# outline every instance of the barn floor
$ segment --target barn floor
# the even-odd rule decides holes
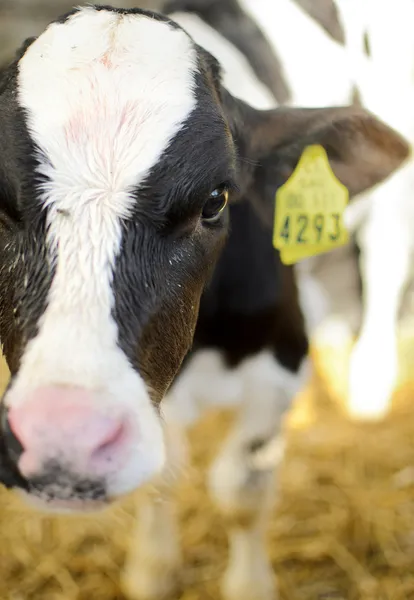
[[[280,475],[280,495],[269,530],[269,547],[283,600],[403,600],[414,598],[414,422],[411,398],[414,394],[414,383],[403,386],[396,394],[392,414],[384,423],[373,425],[351,424],[341,413],[341,399],[339,390],[343,389],[349,348],[321,348],[313,352],[318,374],[294,405],[286,423],[287,453]],[[100,518],[40,517],[23,508],[12,494],[1,491],[0,496],[0,600],[119,600],[123,598],[119,585],[119,572],[123,563],[133,521],[133,502],[129,499]],[[226,542],[220,520],[214,512],[205,493],[202,470],[211,458],[212,440],[219,440],[225,432],[230,415],[213,415],[193,432],[194,463],[201,469],[191,471],[178,491],[185,564],[182,581],[182,600],[214,600],[218,598],[218,580],[226,561]]]

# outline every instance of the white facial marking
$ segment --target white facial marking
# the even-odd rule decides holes
[[[48,305],[40,321],[38,335],[28,343],[23,356],[19,373],[6,399],[9,406],[23,403],[27,393],[36,388],[49,385],[75,385],[96,391],[99,396],[99,409],[121,413],[135,414],[139,425],[142,471],[152,471],[152,464],[161,462],[164,454],[161,428],[142,379],[132,368],[117,344],[118,330],[111,313],[115,301],[111,287],[112,269],[121,244],[121,220],[129,216],[136,200],[133,194],[195,107],[194,76],[196,69],[196,53],[189,36],[165,23],[138,14],[130,15],[84,8],[62,24],[52,24],[29,48],[19,63],[18,89],[19,103],[27,111],[30,134],[43,154],[39,169],[48,179],[41,191],[41,200],[48,209],[48,232],[47,241],[56,270],[48,297]],[[114,489],[130,487],[131,477],[127,468],[118,478]]]

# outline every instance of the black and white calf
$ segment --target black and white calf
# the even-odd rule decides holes
[[[410,141],[414,142],[414,120],[412,108],[414,100],[414,40],[410,26],[414,16],[414,4],[409,0],[402,0],[396,4],[362,0],[356,3],[345,0],[281,0],[277,2],[266,0],[240,0],[240,4],[259,25],[269,41],[283,68],[285,85],[290,93],[287,102],[293,105],[315,106],[349,104],[355,94],[363,105]],[[412,194],[414,182],[414,160],[410,160],[387,181],[360,197],[348,214],[349,224],[356,234],[360,250],[360,268],[363,287],[363,317],[357,341],[352,353],[350,365],[348,406],[350,413],[363,418],[382,418],[389,408],[399,369],[397,347],[399,314],[405,290],[413,275],[413,246],[414,209]]]
[[[279,429],[282,416],[307,374],[306,354],[307,340],[292,270],[282,266],[271,249],[270,214],[262,224],[259,216],[270,202],[276,183],[273,179],[271,191],[265,188],[258,169],[253,185],[242,201],[231,208],[231,232],[225,249],[218,263],[212,283],[203,295],[193,351],[163,404],[163,412],[175,442],[173,448],[183,448],[178,435],[212,406],[239,406],[238,416],[233,429],[211,468],[209,479],[210,492],[229,527],[229,562],[222,584],[223,596],[232,599],[266,599],[274,597],[274,577],[266,555],[265,544],[266,516],[271,505],[274,476],[271,465],[284,448],[274,435]],[[339,7],[333,2],[282,1],[278,3],[243,0],[244,7],[259,21],[273,43],[273,51],[249,17],[232,1],[217,3],[204,0],[177,0],[168,5],[178,11],[171,15],[205,48],[218,58],[223,68],[225,86],[234,95],[261,109],[273,108],[277,102],[320,104],[353,103],[356,91],[366,100],[372,76],[366,55],[354,47],[353,29],[359,21],[344,19]],[[393,362],[396,305],[404,280],[401,276],[409,256],[401,205],[411,206],[407,174],[409,163],[368,197],[351,206],[347,216],[349,222],[360,227],[361,219],[372,234],[360,240],[363,251],[361,261],[366,304],[364,326],[353,356],[350,395],[350,410],[366,416],[383,412],[394,382],[395,370]],[[180,555],[170,498],[168,503],[148,504],[141,509],[125,575],[126,590],[131,598],[160,598],[172,591],[179,566]],[[309,274],[307,264],[298,268],[300,300],[304,300],[304,316],[314,336],[340,331],[345,323],[321,319],[321,327],[313,328],[325,310],[324,293]],[[388,230],[395,246],[384,245],[375,233],[386,218],[393,226]],[[369,372],[378,365],[372,361],[373,346],[379,354],[382,371],[374,382]],[[297,37],[291,35],[292,30],[298,31],[307,50],[305,55],[297,54]],[[385,280],[372,266],[373,261],[384,269]],[[384,254],[397,261],[384,264]],[[267,66],[264,72],[256,68],[257,63]],[[360,45],[364,38],[362,29],[357,40]],[[321,306],[311,306],[322,299]]]
[[[172,19],[150,12],[89,6],[72,12],[51,25],[37,39],[29,40],[0,80],[0,225],[0,337],[12,376],[2,402],[1,477],[8,486],[21,488],[28,498],[52,510],[92,510],[143,484],[163,469],[175,452],[164,434],[159,407],[189,351],[193,347],[165,403],[165,418],[172,427],[182,406],[191,421],[187,392],[207,404],[212,399],[241,405],[240,420],[211,476],[212,488],[223,510],[234,516],[233,554],[224,590],[228,597],[249,598],[263,590],[262,598],[271,595],[271,580],[263,555],[260,527],[272,474],[259,475],[251,488],[244,486],[258,442],[271,436],[297,385],[307,345],[292,269],[282,266],[270,243],[274,190],[289,177],[305,145],[322,143],[338,176],[354,195],[387,178],[408,156],[408,146],[401,136],[362,109],[348,108],[258,110],[230,93],[223,82],[218,61]],[[134,589],[148,597],[168,590],[176,556],[170,553],[161,578],[154,582],[151,568],[135,569]],[[145,523],[149,531],[158,517],[151,507]],[[251,588],[254,567],[261,568],[256,589]],[[240,456],[242,470],[235,469],[234,457]]]

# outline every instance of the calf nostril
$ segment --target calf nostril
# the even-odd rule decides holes
[[[4,439],[4,444],[7,449],[9,456],[13,461],[17,462],[20,457],[24,451],[24,447],[21,441],[14,431],[9,419],[9,410],[5,409],[1,409],[1,433]]]
[[[111,460],[114,454],[116,454],[118,449],[122,444],[126,436],[126,426],[122,421],[114,427],[112,431],[108,431],[107,435],[101,440],[99,444],[94,450],[91,455],[92,461],[97,460]]]

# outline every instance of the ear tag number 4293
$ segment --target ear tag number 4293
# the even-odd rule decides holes
[[[273,243],[274,247],[279,250],[281,259],[284,264],[292,264],[304,258],[327,252],[348,242],[349,236],[343,221],[343,214],[349,199],[348,189],[336,178],[331,168],[325,149],[319,145],[311,145],[305,149],[294,172],[285,184],[279,188],[276,194],[276,204]]]

